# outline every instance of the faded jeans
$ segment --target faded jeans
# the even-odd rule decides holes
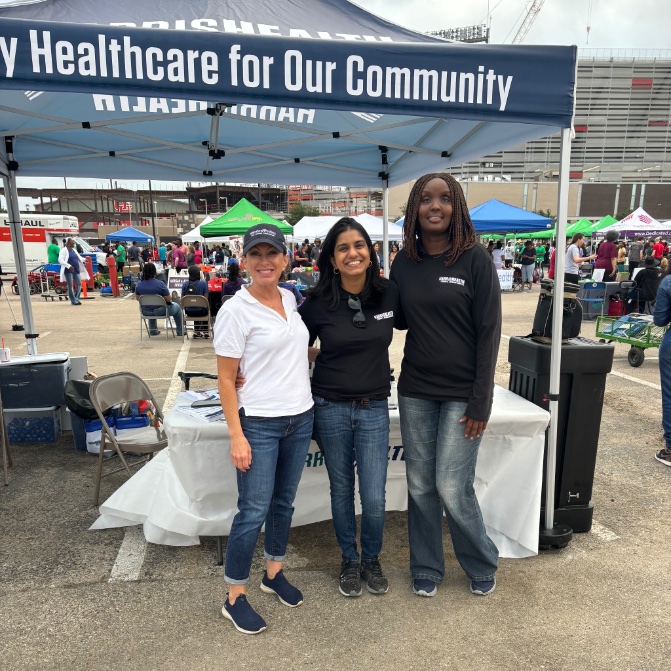
[[[178,336],[182,336],[182,313],[180,305],[174,302],[171,302],[166,304],[168,315],[174,318],[176,329],[176,333]],[[143,308],[143,316],[149,316],[166,317],[166,308],[160,307],[161,306],[153,308]],[[149,319],[149,327],[150,333],[153,332],[158,331],[156,319]]]
[[[410,552],[410,566],[413,579],[429,579],[435,582],[442,581],[445,570],[442,536],[442,517],[445,512],[456,557],[464,571],[471,580],[492,580],[497,569],[498,549],[487,535],[479,505],[473,487],[476,463],[480,439],[471,440],[464,437],[464,424],[460,424],[468,403],[455,401],[432,401],[406,397],[399,394],[399,405],[409,498],[408,503],[408,521]]]
[[[237,513],[234,518],[227,544],[224,579],[228,584],[247,584],[256,545],[262,527],[265,522],[264,555],[266,559],[279,562],[284,561],[294,508],[293,504],[310,445],[313,425],[313,408],[299,415],[278,417],[249,417],[244,414],[244,409],[240,409],[240,419],[243,432],[249,443],[252,451],[252,465],[247,472],[236,470],[238,491]]]
[[[359,490],[362,508],[361,531],[361,559],[366,562],[377,559],[382,547],[385,513],[385,492],[389,445],[389,413],[387,400],[370,400],[367,408],[362,407],[361,401],[333,402],[318,396],[313,396],[315,404],[315,438],[324,456],[330,483],[332,517],[337,540],[342,552],[342,559],[358,562],[360,558],[357,549],[356,535],[357,529],[355,513],[355,467],[358,476]]]
[[[64,273],[67,284],[68,295],[71,303],[75,305],[80,302],[81,284],[81,277],[79,273],[73,272],[66,272]]]

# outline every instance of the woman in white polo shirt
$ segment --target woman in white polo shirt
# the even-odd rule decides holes
[[[278,596],[283,605],[295,607],[303,603],[302,593],[287,581],[282,570],[293,512],[293,503],[310,444],[313,421],[313,403],[308,372],[308,331],[297,311],[296,300],[291,292],[277,286],[288,259],[284,238],[277,226],[263,224],[249,228],[244,239],[243,254],[252,284],[243,286],[221,309],[216,320],[214,343],[217,359],[220,396],[230,435],[232,460],[237,470],[238,506],[228,541],[224,574],[229,590],[222,612],[241,633],[256,634],[266,629],[266,623],[247,601],[246,590],[254,552],[261,528],[265,522],[264,550],[266,570],[261,582],[261,590]],[[236,391],[235,384],[238,367],[245,378],[245,386]]]

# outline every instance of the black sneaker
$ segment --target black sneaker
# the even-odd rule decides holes
[[[379,561],[376,559],[369,562],[362,562],[360,574],[361,578],[366,584],[366,590],[373,594],[384,594],[389,590],[388,581],[381,568]]]
[[[352,560],[344,560],[341,565],[341,573],[339,581],[339,590],[342,595],[348,597],[356,597],[361,596],[362,592],[361,584],[360,567],[359,562]]]
[[[667,466],[671,466],[671,450],[664,448],[655,454],[655,459]]]
[[[266,624],[262,617],[256,613],[247,600],[246,595],[240,594],[231,606],[227,595],[222,611],[222,615],[231,621],[238,631],[245,634],[258,634],[266,629]]]

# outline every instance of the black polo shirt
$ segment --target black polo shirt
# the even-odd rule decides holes
[[[390,284],[379,306],[368,305],[362,308],[366,319],[366,328],[355,327],[352,320],[356,312],[347,305],[350,294],[341,289],[339,306],[334,310],[328,310],[329,301],[310,297],[299,307],[299,312],[309,331],[311,345],[319,337],[321,353],[317,358],[312,379],[312,390],[314,394],[332,401],[345,401],[363,399],[386,399],[390,393],[390,369],[388,349],[393,337],[394,319],[398,297],[396,286]]]

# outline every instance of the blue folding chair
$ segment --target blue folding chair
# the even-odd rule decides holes
[[[580,298],[581,303],[587,304],[588,309],[584,311],[583,318],[591,319],[595,316],[594,311],[588,307],[591,305],[600,308],[600,315],[603,316],[604,312],[604,308],[607,286],[605,282],[586,282],[581,284],[582,295]]]

